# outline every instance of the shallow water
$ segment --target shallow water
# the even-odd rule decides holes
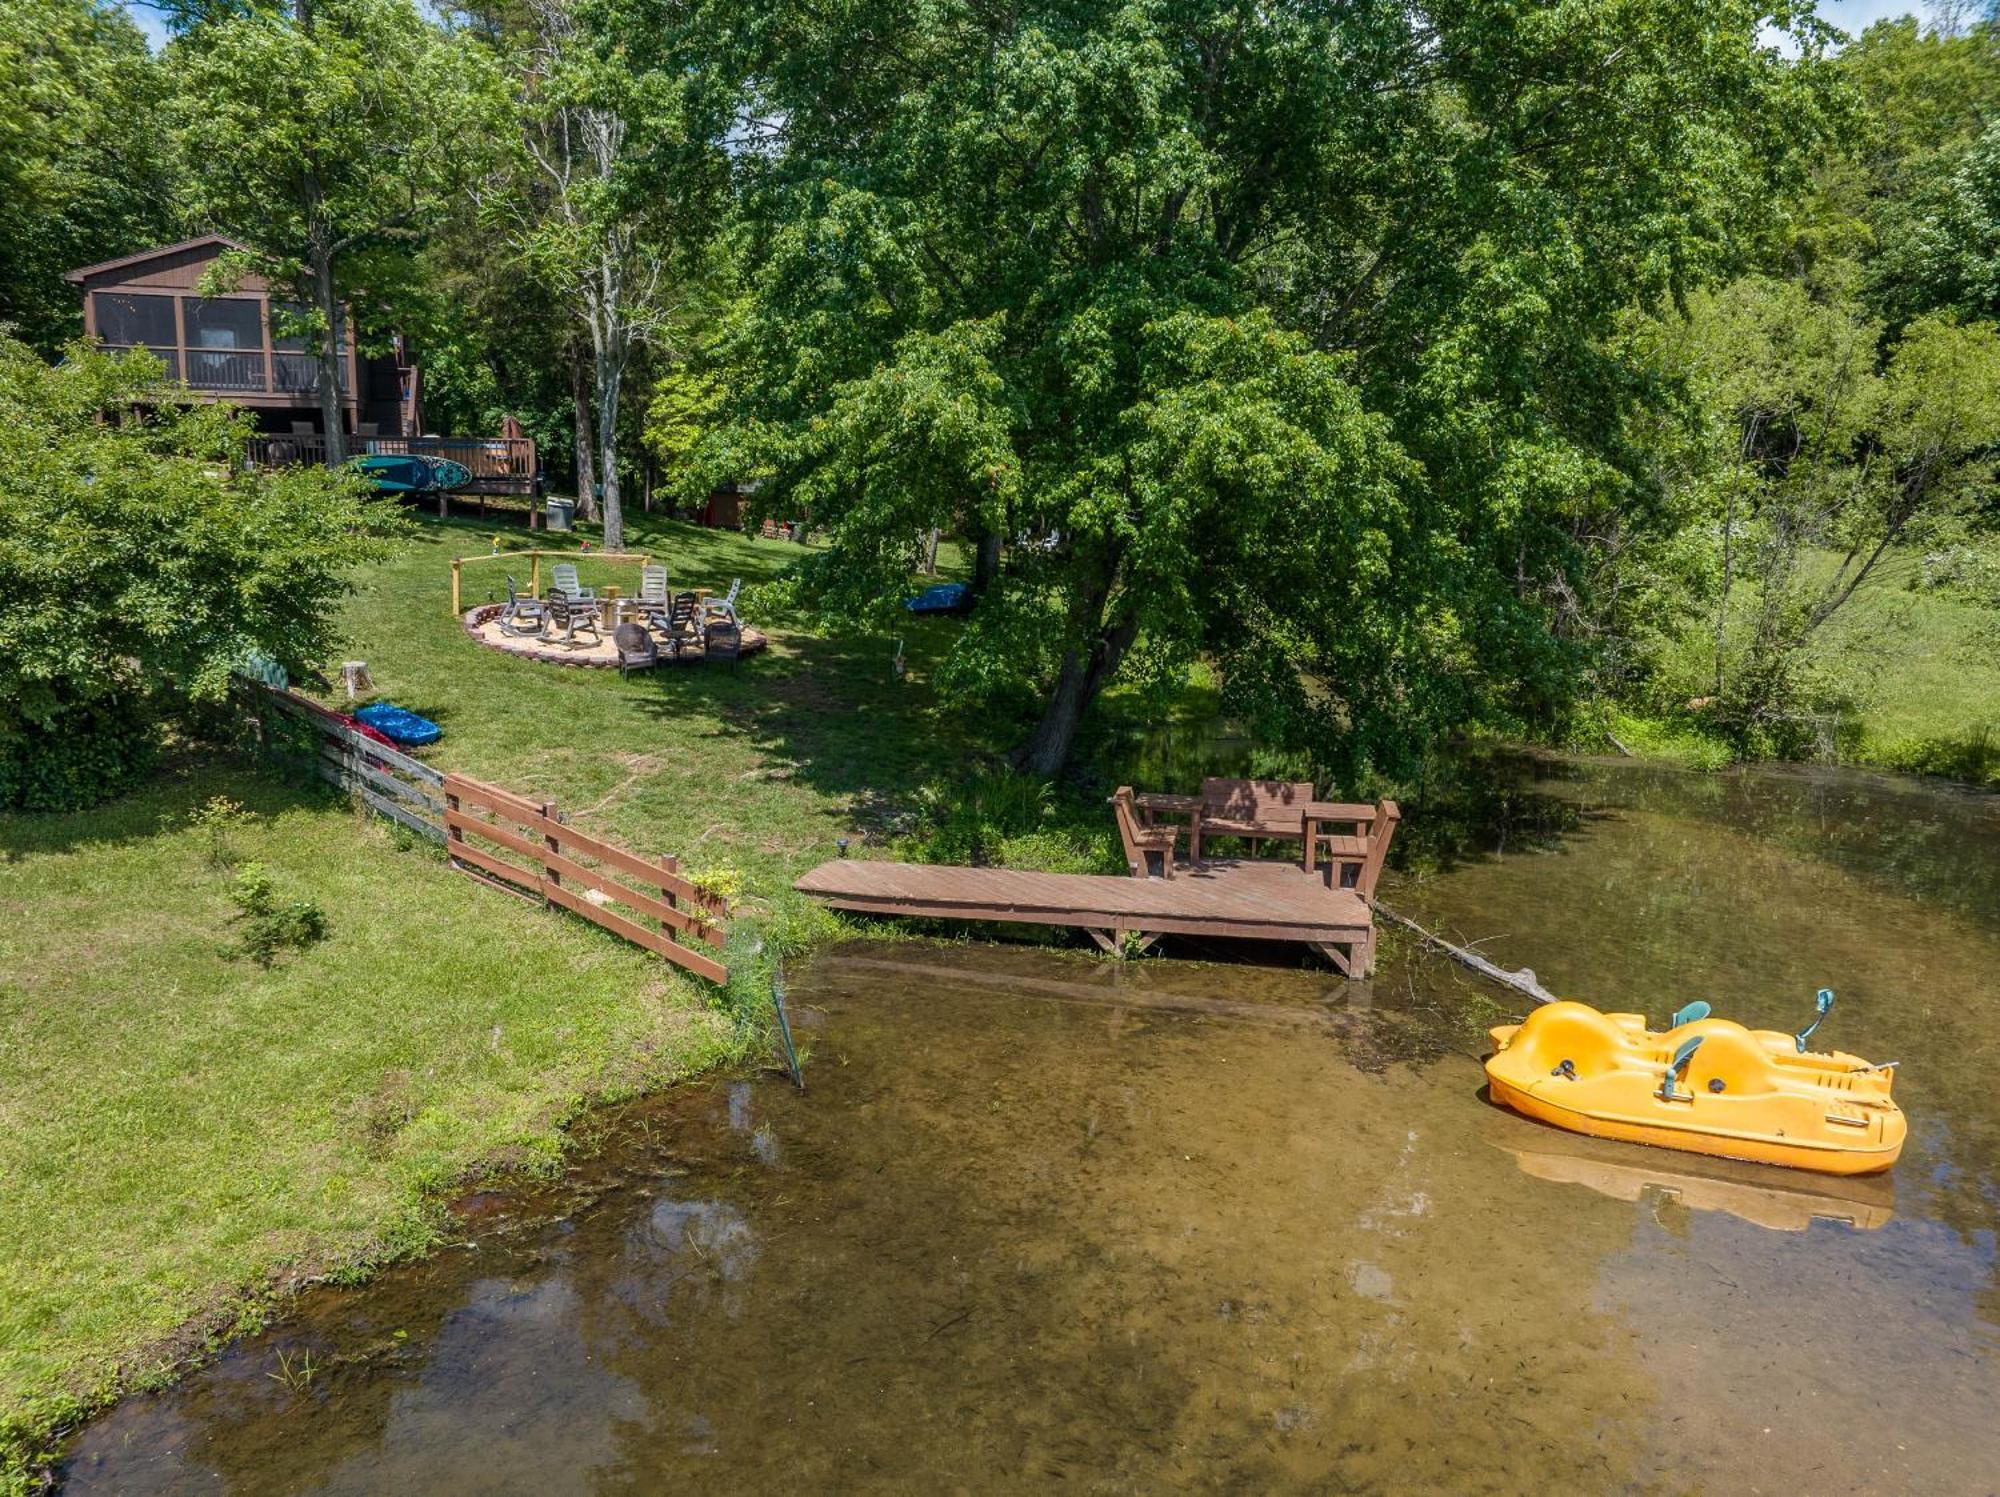
[[[528,1492],[797,1487],[1166,1489],[1991,1492],[2000,1478],[2000,1097],[1991,1068],[2000,1054],[2000,808],[1993,800],[1865,777],[1764,773],[1702,778],[1612,767],[1548,765],[1482,820],[1497,831],[1448,847],[1390,897],[1570,994],[1659,1016],[1695,995],[1752,1024],[1796,1028],[1820,984],[1841,994],[1823,1037],[1872,1058],[1898,1058],[1912,1138],[1892,1177],[1855,1183],[1576,1139],[1495,1110],[1480,1098],[1480,1031],[1517,1007],[1438,960],[1396,948],[1370,984],[1274,966],[1109,961],[1032,949],[861,944],[826,954],[794,977],[794,1016],[812,1049],[804,1095],[771,1078],[694,1087],[602,1119],[602,1142],[560,1188],[461,1202],[464,1243],[358,1290],[314,1293],[290,1320],[167,1393],[130,1400],[82,1432],[58,1473],[71,1492]]]

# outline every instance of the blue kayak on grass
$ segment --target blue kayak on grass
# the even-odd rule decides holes
[[[905,602],[905,607],[913,613],[953,613],[965,611],[971,606],[973,595],[968,584],[959,582],[931,586]]]
[[[428,719],[400,707],[385,703],[362,707],[353,713],[355,719],[368,725],[396,743],[406,746],[423,746],[437,741],[442,732],[440,726]]]

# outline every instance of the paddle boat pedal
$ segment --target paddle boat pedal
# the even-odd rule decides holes
[[[1805,1046],[1833,1004],[1832,990],[1820,989],[1814,1021],[1800,1034],[1750,1030],[1733,1021],[1711,1017],[1708,1004],[1697,1002],[1678,1012],[1664,1033],[1649,1032],[1641,1014],[1605,1014],[1582,1003],[1565,1001],[1539,1008],[1522,1023],[1490,1030],[1495,1052],[1485,1063],[1493,1100],[1535,1119],[1578,1133],[1840,1175],[1878,1173],[1894,1165],[1906,1136],[1906,1119],[1890,1095],[1896,1062],[1873,1064],[1845,1052],[1811,1052]]]

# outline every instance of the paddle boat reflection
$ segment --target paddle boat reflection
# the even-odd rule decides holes
[[[1724,1212],[1773,1231],[1804,1232],[1815,1220],[1842,1223],[1858,1230],[1878,1229],[1893,1218],[1893,1185],[1886,1175],[1835,1177],[1808,1175],[1767,1165],[1698,1156],[1664,1156],[1627,1145],[1572,1135],[1528,1124],[1496,1109],[1489,1141],[1512,1156],[1522,1172],[1542,1180],[1583,1186],[1613,1199],[1629,1202],[1676,1203],[1691,1210]]]

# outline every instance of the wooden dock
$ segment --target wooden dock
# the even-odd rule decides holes
[[[1130,934],[1146,944],[1164,934],[1303,943],[1319,952],[1349,977],[1364,977],[1374,969],[1375,929],[1370,906],[1352,889],[1330,888],[1325,869],[1310,873],[1298,862],[1267,860],[1215,860],[1191,866],[1177,864],[1173,879],[1039,873],[1015,870],[838,859],[827,861],[798,879],[794,887],[835,908],[870,914],[1083,928],[1108,952]]]

